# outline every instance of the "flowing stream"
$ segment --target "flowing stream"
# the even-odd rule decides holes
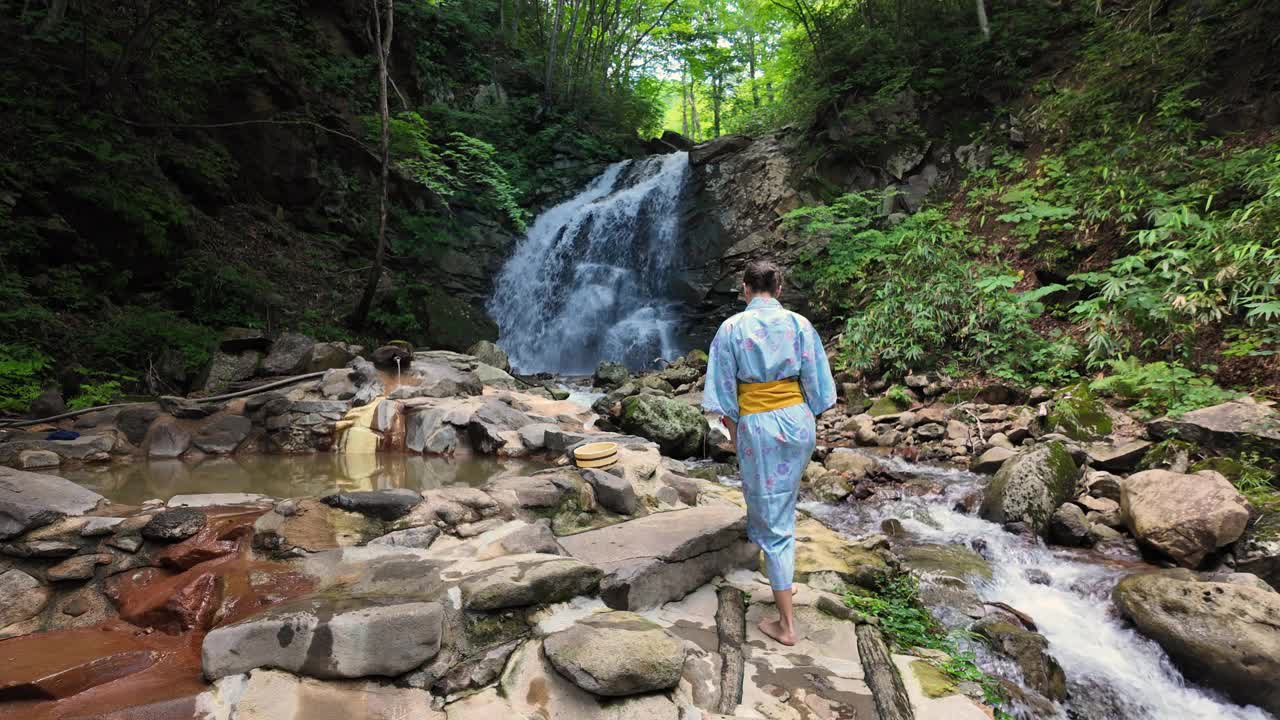
[[[565,374],[591,373],[601,360],[620,361],[634,369],[651,366],[657,359],[673,360],[682,349],[676,335],[678,307],[670,287],[673,266],[679,255],[679,206],[688,174],[688,154],[683,152],[612,164],[578,195],[540,215],[499,274],[488,310],[499,326],[499,344],[508,352],[513,368],[522,373],[551,372]]]
[[[836,529],[858,537],[879,531],[882,519],[900,519],[908,536],[898,541],[979,547],[991,565],[992,579],[970,581],[982,601],[1002,601],[1029,615],[1049,642],[1049,650],[1066,672],[1070,697],[1059,709],[1059,717],[1077,720],[1267,720],[1273,717],[1261,709],[1235,705],[1213,692],[1187,683],[1159,646],[1125,625],[1114,609],[1109,596],[1119,578],[1136,570],[1135,563],[1074,550],[1052,549],[1041,543],[1004,532],[999,526],[955,509],[958,499],[986,483],[986,478],[971,473],[911,463],[896,458],[883,461],[893,470],[921,482],[942,484],[944,492],[876,504],[834,505],[809,501],[802,507]],[[964,622],[964,615],[938,607],[940,619],[949,626]],[[995,658],[981,657],[982,665],[1008,671],[1009,666]],[[1049,577],[1048,585],[1028,580],[1028,571],[1038,571]]]

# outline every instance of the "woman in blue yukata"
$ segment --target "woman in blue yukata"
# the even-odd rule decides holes
[[[794,645],[796,638],[792,598],[795,557],[795,507],[802,476],[816,445],[815,417],[836,404],[836,388],[822,343],[809,320],[782,307],[777,298],[781,290],[781,270],[771,261],[755,261],[747,266],[742,289],[748,304],[746,310],[724,321],[711,344],[703,405],[704,409],[722,416],[736,445],[748,512],[748,535],[762,550],[779,617],[759,623],[761,631],[784,645]]]

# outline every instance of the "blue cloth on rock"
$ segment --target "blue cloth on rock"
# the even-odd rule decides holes
[[[726,320],[720,327],[711,346],[705,382],[703,408],[738,422],[737,441],[738,458],[748,510],[748,537],[762,549],[772,589],[783,592],[791,587],[794,574],[795,542],[795,507],[803,472],[809,462],[816,443],[815,417],[836,403],[836,388],[822,343],[811,323],[805,317],[784,309],[775,298],[755,298],[744,311]],[[805,404],[740,417],[737,397],[738,383],[761,383],[797,377],[803,390]]]

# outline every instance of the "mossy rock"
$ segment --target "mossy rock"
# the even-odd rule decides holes
[[[910,668],[920,684],[923,694],[929,698],[939,698],[954,694],[957,688],[955,681],[944,672],[926,660],[920,659],[911,660]]]
[[[686,364],[704,371],[708,365],[709,357],[707,353],[700,349],[694,349],[687,354],[684,359]]]
[[[1052,408],[1045,421],[1045,427],[1050,432],[1059,432],[1077,441],[1090,441],[1100,439],[1110,434],[1114,427],[1103,403],[1094,397],[1086,385],[1082,383],[1062,390],[1055,397]]]
[[[1189,471],[1193,474],[1205,470],[1215,471],[1234,483],[1239,480],[1245,471],[1244,465],[1235,459],[1227,457],[1212,457],[1200,461],[1192,465]]]
[[[468,647],[474,649],[482,649],[500,645],[528,634],[529,628],[521,613],[467,613],[464,630]]]
[[[903,564],[910,569],[933,575],[938,575],[958,579],[973,577],[992,579],[992,570],[990,565],[985,559],[969,548],[959,545],[924,544],[904,547],[896,551]]]
[[[675,390],[671,383],[657,375],[649,375],[640,379],[639,383],[641,388],[646,388],[658,391],[665,395],[673,395]]]
[[[1198,452],[1198,448],[1189,442],[1173,439],[1169,439],[1158,443],[1152,446],[1143,457],[1138,466],[1138,470],[1163,469],[1178,469],[1185,468],[1189,465],[1190,461]]]
[[[683,402],[665,397],[650,395],[638,395],[623,399],[621,425],[625,432],[652,440],[659,445],[663,454],[679,459],[702,455],[708,424],[698,409]]]
[[[868,414],[874,417],[896,414],[904,412],[910,408],[910,402],[905,402],[900,398],[895,399],[886,394],[875,400],[867,411]]]
[[[986,489],[979,513],[982,518],[998,523],[1023,522],[1038,534],[1045,535],[1053,512],[1073,495],[1079,471],[1069,452],[1062,442],[1051,442],[1020,453],[1009,459],[1001,466]]]

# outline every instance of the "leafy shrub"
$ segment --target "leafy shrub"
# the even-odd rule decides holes
[[[1064,288],[1056,284],[1021,293],[1011,292],[1021,276],[976,261],[979,244],[936,209],[926,209],[889,228],[879,216],[879,204],[874,193],[845,195],[828,205],[798,209],[786,216],[786,227],[813,240],[826,240],[824,254],[810,258],[807,271],[827,312],[847,319],[840,346],[844,362],[855,369],[878,369],[896,373],[933,368],[949,360],[969,369],[1013,379],[1036,379],[1055,370],[1055,364],[1072,355],[1063,340],[1042,337],[1029,324],[1045,312],[1044,298]]]
[[[143,368],[159,361],[165,351],[174,351],[181,362],[181,370],[190,375],[202,370],[209,362],[218,339],[218,331],[186,320],[169,310],[137,306],[126,306],[107,322],[102,324],[102,330],[89,341],[95,360],[126,372]]]
[[[1178,365],[1164,362],[1143,363],[1131,358],[1110,361],[1111,374],[1091,382],[1089,388],[1098,393],[1113,396],[1132,403],[1133,407],[1157,415],[1168,413],[1174,415],[1228,401],[1240,395],[1219,387],[1210,379]]]
[[[27,412],[31,404],[42,392],[43,385],[52,366],[50,358],[31,346],[0,343],[0,411],[23,413]]]
[[[78,410],[111,404],[124,394],[123,383],[135,382],[136,378],[128,376],[106,373],[93,372],[89,374],[97,381],[82,383],[76,396],[67,403],[68,410]]]

